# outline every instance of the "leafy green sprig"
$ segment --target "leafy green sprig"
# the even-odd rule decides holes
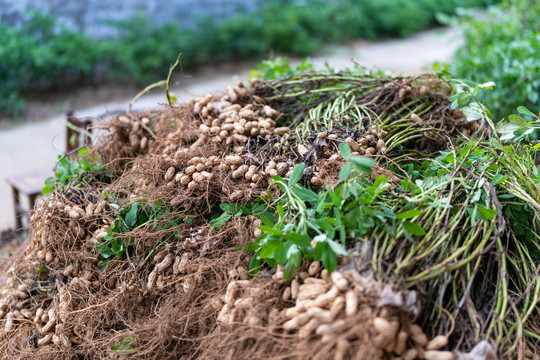
[[[303,163],[296,167],[288,180],[275,176],[270,186],[277,186],[284,194],[274,202],[278,218],[276,224],[265,218],[261,219],[263,223],[259,228],[263,233],[256,241],[248,245],[246,251],[256,251],[250,263],[250,272],[256,273],[263,262],[273,267],[284,265],[284,279],[289,281],[304,260],[321,260],[325,268],[331,272],[337,267],[337,255],[347,256],[346,245],[348,240],[364,236],[375,227],[386,225],[390,226],[395,215],[391,209],[379,202],[388,184],[388,179],[381,175],[372,183],[363,175],[371,172],[371,167],[375,164],[372,160],[360,157],[350,157],[351,150],[345,143],[340,148],[343,158],[348,161],[340,172],[341,182],[335,187],[316,192],[300,184],[305,167]]]

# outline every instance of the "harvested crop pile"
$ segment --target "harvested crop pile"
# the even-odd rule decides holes
[[[67,179],[58,172],[53,195],[32,213],[32,231],[24,253],[10,260],[0,295],[0,350],[3,358],[54,359],[136,358],[153,359],[237,359],[260,358],[287,359],[504,359],[537,357],[540,292],[538,230],[540,210],[538,185],[531,177],[535,149],[501,142],[481,121],[468,121],[461,111],[450,107],[451,83],[433,76],[386,78],[349,72],[304,74],[231,86],[221,95],[208,95],[180,105],[174,104],[153,112],[121,114],[99,127],[106,131],[95,143],[93,151],[70,161],[94,166],[79,166]]]

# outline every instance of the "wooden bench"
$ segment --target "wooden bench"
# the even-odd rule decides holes
[[[23,229],[23,221],[22,217],[34,208],[37,198],[41,193],[44,186],[44,180],[53,175],[51,171],[40,171],[7,178],[7,182],[11,185],[15,211],[16,225],[16,231]],[[22,194],[28,198],[28,203],[29,209],[25,209],[22,203]]]

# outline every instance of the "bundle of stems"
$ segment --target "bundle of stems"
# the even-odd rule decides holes
[[[255,83],[256,94],[262,97],[274,107],[285,114],[285,124],[293,128],[295,137],[299,143],[303,143],[311,134],[339,127],[346,127],[362,132],[368,129],[380,129],[388,132],[384,139],[389,153],[393,152],[393,158],[398,160],[413,156],[429,154],[433,155],[438,150],[443,149],[448,145],[447,136],[456,137],[464,129],[468,136],[478,128],[476,123],[467,122],[462,114],[451,109],[447,96],[451,90],[448,85],[433,75],[423,75],[411,77],[388,77],[379,73],[375,74],[368,73],[364,71],[333,73],[300,73],[283,79],[261,80]]]

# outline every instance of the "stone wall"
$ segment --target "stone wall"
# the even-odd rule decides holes
[[[157,24],[169,22],[176,22],[185,26],[193,26],[195,18],[203,16],[210,16],[217,19],[223,19],[233,16],[240,11],[253,11],[265,0],[129,0],[0,0],[0,23],[5,24],[19,26],[28,19],[28,13],[33,10],[41,13],[54,15],[60,22],[73,29],[81,30],[93,37],[115,36],[115,30],[107,22],[122,20],[132,18],[138,13],[143,13],[153,22]]]

